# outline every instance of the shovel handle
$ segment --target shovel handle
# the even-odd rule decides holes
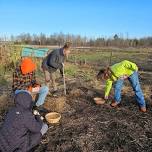
[[[65,76],[64,67],[64,63],[62,63],[63,67],[63,76],[64,88],[64,93],[66,96],[66,89]]]

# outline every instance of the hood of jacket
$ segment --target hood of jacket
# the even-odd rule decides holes
[[[19,107],[26,110],[31,110],[33,106],[32,96],[28,93],[26,92],[21,92],[16,95],[15,96],[15,101],[16,107]]]

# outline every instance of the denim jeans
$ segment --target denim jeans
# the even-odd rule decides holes
[[[138,72],[135,71],[133,74],[128,77],[128,79],[132,87],[134,92],[135,92],[135,96],[138,103],[140,107],[145,107],[146,105],[145,101],[144,96],[141,89],[138,76]],[[114,100],[119,103],[121,102],[121,92],[124,82],[124,80],[122,79],[118,79],[115,84],[114,91]]]
[[[36,102],[36,106],[39,106],[43,104],[47,95],[49,90],[47,86],[43,86],[41,87],[40,88],[40,89],[38,93],[39,94],[38,99]],[[29,92],[27,93],[31,94],[29,91],[25,90],[16,90],[15,93],[15,95],[21,92]]]

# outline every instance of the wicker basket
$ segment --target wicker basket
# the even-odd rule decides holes
[[[57,112],[62,113],[62,111],[64,111],[65,106],[66,102],[66,98],[65,97],[61,97],[55,98],[51,97],[53,98],[49,98],[49,100],[44,103],[44,108],[45,108],[50,111],[54,111]]]
[[[105,100],[101,98],[97,97],[95,97],[94,100],[96,104],[104,104],[105,102]]]
[[[47,114],[46,113],[45,117],[47,121],[51,124],[58,123],[61,118],[61,115],[59,113],[55,112],[51,112]]]

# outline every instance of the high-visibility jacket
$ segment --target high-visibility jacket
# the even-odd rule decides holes
[[[125,60],[121,62],[115,64],[110,67],[111,71],[112,71],[111,76],[106,82],[105,92],[105,96],[108,96],[112,87],[113,82],[118,80],[118,79],[122,78],[126,76],[128,77],[134,73],[134,71],[138,71],[138,68],[136,64],[127,60]]]

